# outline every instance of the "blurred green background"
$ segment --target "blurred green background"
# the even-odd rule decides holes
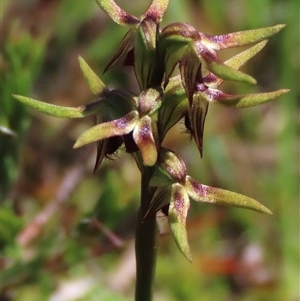
[[[136,212],[139,200],[139,173],[131,157],[123,153],[104,163],[95,175],[92,171],[95,158],[95,144],[73,151],[72,146],[78,134],[94,124],[93,118],[72,121],[55,119],[26,108],[11,97],[12,93],[30,96],[50,103],[74,106],[91,102],[93,98],[81,74],[78,63],[78,55],[82,56],[110,87],[125,87],[137,92],[137,86],[131,69],[120,65],[102,76],[103,70],[127,29],[116,25],[98,8],[95,1],[52,0],[3,0],[1,6],[2,39],[0,59],[1,77],[1,110],[0,114],[1,168],[0,248],[1,290],[0,300],[33,301],[101,300],[106,301],[132,300],[135,274],[133,244]],[[211,300],[230,301],[297,301],[299,297],[299,166],[298,160],[299,92],[299,1],[265,0],[193,0],[186,1],[172,0],[162,24],[178,21],[188,22],[201,31],[212,35],[285,23],[287,27],[271,39],[264,50],[243,68],[259,81],[256,87],[232,83],[224,85],[224,91],[235,93],[267,91],[290,87],[291,92],[277,100],[259,107],[243,110],[211,106],[207,118],[204,141],[204,158],[200,158],[194,143],[184,131],[184,124],[179,124],[166,137],[165,146],[174,149],[186,160],[189,174],[205,184],[235,191],[255,198],[272,210],[275,215],[269,216],[246,210],[226,208],[192,203],[188,218],[188,233],[194,261],[191,265],[180,253],[167,231],[165,217],[159,217],[161,233],[153,301]],[[150,1],[124,1],[115,1],[129,12],[138,15],[144,12]],[[231,50],[219,55],[225,58],[241,50]]]

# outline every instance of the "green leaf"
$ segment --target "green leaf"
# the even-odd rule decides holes
[[[103,94],[108,90],[105,85],[101,80],[96,74],[85,61],[82,57],[79,56],[79,62],[81,70],[89,86],[89,87],[93,94],[101,96],[101,94]]]
[[[100,140],[115,136],[121,136],[127,134],[132,131],[138,119],[138,115],[137,111],[133,111],[122,117],[113,121],[101,123],[91,128],[80,135],[73,147],[78,148],[84,145]]]
[[[176,183],[172,185],[171,196],[171,200],[168,213],[168,218],[172,235],[179,249],[186,258],[192,263],[192,256],[190,250],[187,236],[186,225],[186,219],[190,204],[188,195],[183,187],[180,184]]]
[[[186,183],[185,187],[189,196],[193,199],[198,202],[210,203],[212,204],[229,206],[246,208],[263,213],[272,214],[272,212],[264,206],[255,200],[251,198],[237,193],[222,189],[208,186],[199,183],[188,175],[186,178]]]
[[[139,19],[134,16],[129,14],[122,9],[112,0],[96,0],[97,3],[102,10],[116,23],[120,25],[127,26],[134,26],[140,23]]]
[[[27,97],[19,95],[12,95],[14,98],[30,107],[48,115],[59,118],[82,118],[89,115],[96,113],[99,109],[101,105],[102,105],[100,101],[97,101],[84,106],[76,107],[69,107],[59,106],[47,103]]]

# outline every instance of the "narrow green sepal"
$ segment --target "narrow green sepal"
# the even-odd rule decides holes
[[[84,106],[76,107],[69,107],[59,106],[47,103],[27,97],[19,95],[12,95],[14,98],[30,107],[50,116],[60,118],[82,118],[89,115],[93,114],[97,112],[101,106],[101,102],[97,101]]]
[[[219,205],[236,207],[240,207],[249,209],[263,213],[272,214],[270,210],[255,200],[251,198],[237,193],[222,189],[208,186],[199,183],[195,180],[189,176],[186,177],[186,183],[185,187],[188,194],[194,201],[208,203]]]
[[[78,148],[84,145],[100,140],[109,138],[115,136],[121,136],[127,134],[132,131],[138,119],[138,115],[137,111],[133,111],[118,119],[108,122],[101,123],[89,129],[79,136],[76,142],[72,148]]]
[[[238,70],[236,70],[224,64],[214,57],[209,53],[199,53],[199,54],[203,59],[205,63],[207,69],[219,77],[225,80],[228,80],[242,82],[251,84],[255,84],[257,83],[255,79],[253,77]]]
[[[122,9],[112,0],[96,0],[97,3],[102,10],[116,23],[120,25],[127,26],[134,26],[140,23],[139,19],[134,16],[129,14]]]
[[[236,70],[243,66],[245,63],[253,57],[260,51],[264,48],[267,43],[267,39],[249,48],[244,51],[225,61],[224,64]],[[208,86],[212,88],[216,88],[222,84],[224,80],[222,78],[218,78],[217,76],[212,73],[208,73],[203,79],[204,83],[208,85]]]
[[[208,40],[216,45],[215,49],[217,50],[236,47],[247,45],[254,43],[259,42],[268,38],[279,32],[283,28],[285,27],[285,24],[280,24],[274,26],[257,29],[230,33],[218,36],[212,36],[204,35]],[[205,43],[205,39],[203,39],[203,43]]]
[[[171,196],[171,200],[168,213],[168,218],[171,232],[174,239],[179,249],[184,256],[192,263],[192,256],[190,250],[187,236],[186,225],[186,219],[190,204],[188,195],[183,187],[180,184],[176,183],[172,185]]]
[[[90,89],[93,94],[101,96],[103,94],[108,91],[108,90],[105,85],[92,69],[90,67],[83,58],[79,56],[79,62],[81,70],[87,82]]]
[[[205,98],[209,101],[225,106],[229,106],[239,108],[246,108],[256,106],[268,102],[285,94],[289,92],[289,89],[281,89],[276,91],[263,93],[257,93],[245,95],[232,95],[226,94],[220,91],[216,93],[214,91],[211,95],[208,93],[214,89],[208,89],[202,93]],[[218,95],[216,98],[212,95]]]

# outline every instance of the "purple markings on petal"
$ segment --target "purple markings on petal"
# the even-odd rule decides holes
[[[201,39],[200,35],[196,29],[187,23],[175,22],[176,23],[172,23],[167,26],[162,30],[161,35],[164,38],[171,38],[171,40],[175,40],[179,42],[182,41],[186,41],[188,42],[192,40],[199,40]]]
[[[190,250],[187,236],[186,225],[186,219],[187,215],[190,205],[189,198],[183,186],[177,183],[172,185],[171,201],[168,212],[168,218],[171,232],[176,243],[179,249],[188,260],[192,262],[192,256]]]
[[[139,24],[139,19],[134,16],[129,14],[118,6],[113,0],[96,0],[97,3],[104,12],[116,23],[120,25],[128,25],[130,26]]]
[[[206,198],[207,189],[207,186],[201,184],[191,177],[187,175],[186,180],[187,191],[190,197],[196,201],[204,201],[202,200]]]
[[[198,202],[202,202],[211,203],[224,206],[229,206],[246,208],[257,211],[263,213],[272,214],[272,212],[264,206],[255,200],[249,197],[223,189],[207,186],[199,183],[188,175],[186,178],[186,183],[185,188],[189,196],[193,199]]]
[[[90,143],[100,140],[109,138],[115,136],[121,136],[127,134],[132,131],[138,119],[138,115],[137,111],[133,111],[120,118],[112,121],[99,124],[91,128],[80,135],[75,144],[73,148],[77,148]]]
[[[153,0],[150,6],[145,14],[145,17],[149,17],[151,19],[156,23],[162,22],[161,21],[163,16],[168,6],[169,2],[169,0]]]
[[[236,47],[246,45],[253,43],[259,42],[266,39],[275,34],[282,29],[285,25],[281,24],[279,25],[251,30],[242,31],[238,32],[231,33],[218,36],[214,36],[204,35],[209,42],[219,45],[218,49],[222,49]]]
[[[151,126],[152,121],[150,117],[146,115],[139,120],[133,131],[133,138],[139,149],[141,153],[143,160],[144,165],[149,166],[151,166],[155,164],[157,159],[157,150],[155,141],[152,132],[152,124]]]
[[[184,184],[187,172],[186,166],[183,160],[178,155],[173,152],[169,150],[165,149],[162,148],[160,152],[160,164],[162,168],[166,170],[169,175],[174,179],[183,184]]]

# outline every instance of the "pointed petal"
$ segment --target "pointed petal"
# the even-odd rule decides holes
[[[101,123],[91,128],[80,135],[75,144],[73,148],[77,148],[90,143],[93,142],[115,136],[120,136],[128,133],[132,131],[138,119],[138,115],[137,111],[132,111],[123,117],[109,122]]]
[[[47,103],[27,97],[19,95],[12,95],[14,98],[30,107],[48,115],[59,118],[82,118],[89,115],[96,113],[102,105],[101,101],[97,101],[84,106],[76,107],[68,107],[55,105]]]
[[[141,153],[143,160],[144,165],[148,166],[152,166],[156,163],[157,159],[157,149],[156,145],[152,131],[152,122],[151,118],[147,115],[146,115],[139,120],[134,128],[133,134],[133,138],[139,149]]]
[[[81,70],[89,86],[89,87],[93,94],[102,96],[101,95],[101,94],[108,90],[105,85],[92,69],[89,66],[82,57],[79,56],[79,62]]]
[[[189,115],[190,129],[191,133],[196,143],[201,156],[202,158],[203,154],[203,141],[204,127],[206,116],[208,111],[209,103],[203,96],[201,92],[196,92],[194,95],[193,99],[193,103],[189,110],[189,112],[188,117]]]
[[[245,108],[260,105],[264,103],[268,102],[290,91],[289,89],[281,89],[276,91],[263,93],[259,93],[244,95],[234,95],[226,94],[219,90],[209,88],[202,93],[206,100],[225,106],[230,106],[238,108]]]
[[[118,48],[117,51],[112,58],[108,64],[105,68],[103,72],[104,73],[108,70],[112,68],[114,66],[123,58],[133,49],[135,34],[136,36],[136,30],[135,28],[131,28],[125,35],[121,42],[121,43]]]
[[[193,100],[193,95],[195,91],[195,87],[197,76],[197,75],[201,74],[201,63],[200,59],[192,47],[188,47],[180,63],[180,70],[182,81],[184,87],[189,100],[190,105],[192,104]]]
[[[186,187],[187,192],[191,198],[198,202],[212,203],[212,204],[229,206],[246,208],[263,213],[272,214],[272,212],[264,206],[255,200],[249,197],[236,193],[222,189],[208,186],[199,183],[195,180],[187,175],[185,189]]]
[[[139,24],[139,19],[134,16],[129,14],[122,9],[112,0],[96,0],[97,3],[102,10],[116,23],[120,25],[127,26],[133,26]]]
[[[152,2],[150,6],[145,14],[142,18],[144,18],[148,17],[153,20],[156,24],[160,23],[164,14],[167,9],[169,2],[169,0],[152,0]]]
[[[171,200],[168,213],[168,218],[171,232],[176,243],[179,249],[186,258],[192,263],[192,256],[190,250],[187,236],[186,225],[186,219],[190,204],[188,195],[183,187],[180,184],[176,183],[172,185]]]
[[[242,46],[262,41],[279,32],[279,31],[286,26],[283,24],[278,24],[280,25],[251,30],[236,32],[218,36],[214,36],[204,35],[203,40],[202,38],[204,44],[208,39],[207,45],[211,46],[214,45],[214,49],[217,50],[235,47]]]
[[[243,65],[260,51],[262,50],[267,43],[267,39],[253,46],[238,54],[224,62],[224,64],[236,70],[243,66]],[[216,88],[222,84],[224,80],[218,77],[212,73],[210,73],[205,76],[204,76],[203,80],[205,84],[212,88]]]

